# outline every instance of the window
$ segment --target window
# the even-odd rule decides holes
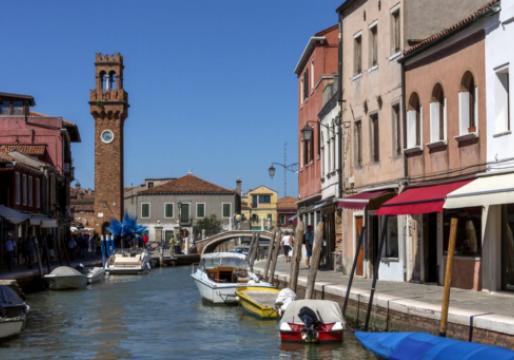
[[[229,203],[223,203],[222,206],[222,214],[223,218],[230,218],[231,216],[231,204]]]
[[[502,235],[501,258],[501,267],[502,271],[501,282],[501,286],[503,290],[514,291],[514,235],[514,205],[510,204],[502,206]]]
[[[204,218],[205,216],[205,203],[197,203],[196,206],[196,214],[197,218]]]
[[[148,203],[142,203],[141,206],[141,217],[142,219],[146,219],[150,218],[150,204]]]
[[[3,100],[1,101],[0,102],[0,115],[10,115],[11,113],[11,103],[7,100]]]
[[[16,172],[15,175],[15,201],[16,205],[20,205],[22,196],[21,193],[22,192],[21,185],[21,178],[20,173]]]
[[[378,25],[376,24],[369,28],[369,67],[372,68],[378,65]]]
[[[475,82],[473,76],[470,72],[466,72],[461,81],[461,90],[459,93],[459,113],[460,135],[477,132],[478,114],[478,101],[477,103],[478,88],[475,86]]]
[[[379,149],[380,145],[379,138],[379,121],[378,114],[374,114],[370,115],[370,140],[371,150],[371,160],[374,162],[379,162]]]
[[[434,88],[432,93],[432,97],[430,105],[430,142],[433,143],[446,140],[446,101],[442,87],[439,83]]]
[[[182,203],[180,207],[180,222],[183,223],[189,223],[190,219],[190,204],[186,203]]]
[[[259,195],[259,203],[262,204],[270,204],[271,202],[271,195],[265,194],[267,195]]]
[[[354,39],[354,75],[358,75],[361,74],[362,70],[362,35],[358,34],[360,35],[355,36]]]
[[[393,141],[394,151],[394,155],[396,156],[400,156],[402,152],[402,145],[401,126],[400,105],[395,103],[392,107],[392,113],[393,131],[394,143]]]
[[[33,206],[33,178],[34,177],[30,176],[28,178],[28,206]]]
[[[355,161],[357,166],[362,166],[362,121],[359,120],[355,122],[355,130],[354,128],[355,134]]]
[[[258,195],[252,195],[252,208],[257,208],[258,206]]]
[[[150,189],[154,187],[154,183],[153,181],[149,181],[147,184],[148,189]]]
[[[41,197],[41,192],[40,185],[41,187],[41,182],[39,178],[36,178],[35,181],[35,204],[36,208],[40,208],[41,206],[41,200],[40,195]]]
[[[390,216],[387,222],[386,235],[382,256],[386,258],[399,258],[398,235],[398,227],[397,216]]]
[[[322,179],[325,176],[328,171],[327,172],[326,160],[327,156],[325,152],[325,143],[324,136],[323,132],[320,133],[321,153],[320,171]]]
[[[306,69],[303,75],[303,99],[307,99],[309,90],[309,75],[307,70]]]
[[[335,123],[333,123],[332,126],[331,146],[331,151],[332,171],[335,171],[338,166],[337,165],[337,161],[336,161],[338,154],[336,151],[336,133],[337,129]]]
[[[473,207],[471,208],[465,208],[454,210],[449,210],[445,211],[444,220],[444,252],[447,253],[450,228],[450,222],[452,217],[458,218],[457,238],[456,241],[455,255],[462,256],[480,256],[481,252],[481,238],[480,234],[481,228],[482,207]]]
[[[24,105],[23,101],[19,100],[16,100],[12,102],[12,114],[15,115],[24,115],[25,113]]]
[[[27,184],[27,176],[28,175],[24,174],[22,176],[22,205],[26,206],[27,204],[27,197],[28,193]]]
[[[164,206],[164,217],[167,218],[173,218],[174,216],[174,207],[173,203],[165,203]]]
[[[410,149],[422,146],[421,145],[421,123],[422,125],[421,116],[421,109],[418,95],[414,92],[409,99],[409,106],[407,114],[407,148]]]
[[[395,54],[401,51],[401,32],[400,13],[400,9],[398,8],[391,12],[391,54]]]
[[[496,79],[494,87],[495,95],[494,99],[495,103],[495,129],[496,133],[501,133],[506,132],[511,130],[510,117],[510,88],[509,67],[503,67],[496,70]]]
[[[314,90],[315,82],[315,81],[314,62],[312,62],[310,68],[310,78],[311,76],[310,82],[310,86],[312,92]]]

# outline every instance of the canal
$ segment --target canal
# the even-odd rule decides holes
[[[220,359],[376,359],[360,347],[349,331],[342,345],[318,345],[280,344],[276,321],[262,321],[244,314],[240,307],[213,306],[203,304],[195,286],[189,275],[191,269],[184,267],[157,269],[144,276],[109,277],[106,282],[81,291],[69,291],[65,292],[47,291],[29,295],[27,301],[31,307],[27,327],[20,337],[0,343],[0,359]]]

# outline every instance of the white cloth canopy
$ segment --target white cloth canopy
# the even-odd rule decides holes
[[[444,206],[445,209],[450,209],[470,207],[487,206],[514,203],[514,173],[500,174],[483,176],[478,178],[448,194]]]
[[[318,316],[323,323],[327,323],[344,322],[342,313],[339,304],[333,301],[325,300],[298,300],[292,302],[287,308],[280,322],[294,323],[302,324],[303,323],[299,316],[300,309],[303,307],[307,307],[313,310]]]
[[[0,217],[4,218],[10,222],[14,224],[18,224],[27,220],[28,220],[30,216],[21,212],[18,211],[10,208],[3,205],[0,205]]]

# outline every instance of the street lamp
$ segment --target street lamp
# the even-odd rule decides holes
[[[311,141],[313,133],[313,129],[308,123],[302,128],[301,133],[302,131],[302,137],[304,141]]]
[[[275,166],[272,163],[268,169],[268,173],[271,179],[272,178],[275,176],[276,170]]]

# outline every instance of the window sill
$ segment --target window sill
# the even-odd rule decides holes
[[[493,136],[494,138],[508,135],[512,134],[512,131],[510,130],[506,130],[508,131],[505,131],[493,134]]]
[[[372,66],[372,67],[368,69],[368,73],[371,73],[377,70],[378,70],[378,65],[376,65]]]
[[[401,56],[402,52],[400,51],[397,52],[393,54],[388,58],[390,60],[388,61],[393,61],[397,59]]]
[[[444,140],[440,140],[442,141],[438,141],[427,144],[427,146],[430,152],[434,152],[439,151],[446,150],[447,146],[447,142]]]
[[[358,80],[358,79],[362,78],[363,74],[362,76],[362,72],[358,74],[352,76],[351,80],[354,81]]]
[[[422,147],[418,146],[415,147],[406,149],[404,149],[404,151],[405,155],[410,156],[419,155],[423,153],[423,151]]]
[[[469,133],[461,135],[455,137],[455,139],[459,144],[459,146],[464,145],[475,143],[477,139],[478,141],[478,133],[474,132],[470,133]]]
[[[399,258],[397,257],[382,257],[381,260],[381,262],[386,263],[399,262]]]

